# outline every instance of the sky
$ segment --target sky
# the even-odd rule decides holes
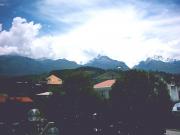
[[[33,58],[44,58],[57,59],[64,58],[83,64],[96,57],[99,55],[105,55],[113,59],[125,62],[130,68],[149,57],[160,56],[167,58],[180,59],[180,0],[119,0],[0,0],[0,55],[17,54]]]

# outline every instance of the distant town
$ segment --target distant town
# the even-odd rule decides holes
[[[117,69],[103,69],[92,67],[78,67],[80,68],[73,69],[55,70],[50,72],[37,75],[11,76],[13,77],[3,76],[0,77],[1,82],[0,87],[0,106],[1,110],[0,121],[0,129],[5,135],[14,134],[20,134],[25,135],[38,134],[47,132],[45,126],[53,122],[55,126],[52,130],[53,132],[57,127],[57,131],[61,134],[68,135],[73,133],[78,134],[117,134],[128,135],[129,133],[133,134],[155,134],[160,135],[170,131],[167,129],[179,129],[179,118],[177,114],[180,108],[178,104],[180,100],[180,75],[160,72],[137,70],[127,70],[125,71]],[[35,121],[29,120],[28,115],[31,110],[40,116],[42,118]]]

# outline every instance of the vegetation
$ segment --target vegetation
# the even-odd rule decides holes
[[[171,103],[167,88],[165,83],[161,79],[159,76],[154,76],[154,75],[150,73],[133,71],[128,71],[122,80],[118,80],[114,86],[111,92],[112,113],[116,120],[117,119],[124,121],[122,122],[127,124],[127,129],[125,129],[125,131],[133,134],[162,134],[163,132],[163,128],[164,130],[167,125],[163,125],[169,121],[167,121],[170,113],[171,107]]]
[[[8,88],[7,84],[10,82],[16,82],[28,79],[30,83],[21,85],[16,87],[17,84],[12,85],[9,90],[5,89],[0,93],[27,95],[31,95],[34,99],[34,103],[30,106],[23,107],[27,110],[31,107],[39,108],[48,119],[56,122],[62,134],[66,135],[73,134],[85,134],[89,135],[98,134],[102,134],[107,135],[112,134],[129,135],[127,134],[136,135],[142,135],[146,134],[161,135],[166,127],[166,125],[171,109],[171,104],[167,89],[165,82],[166,81],[178,80],[178,76],[157,72],[148,72],[132,70],[128,71],[108,70],[102,70],[97,68],[85,67],[80,67],[82,68],[56,71],[53,71],[49,74],[55,74],[63,79],[63,86],[48,86],[44,84],[41,86],[35,87],[36,82],[42,82],[44,75],[40,76],[26,76],[22,78],[7,78],[5,79],[1,78],[1,80],[6,82],[6,86],[1,84],[1,88]],[[117,80],[110,93],[110,100],[102,100],[99,96],[93,89],[93,85],[97,82],[112,78]],[[52,96],[40,98],[32,95],[38,92],[40,92],[39,89],[46,91],[51,91],[54,93]],[[19,113],[21,111],[15,109],[14,112],[18,111],[19,117],[26,112],[24,111]],[[29,80],[33,78],[33,82]],[[13,106],[9,102],[8,105]]]

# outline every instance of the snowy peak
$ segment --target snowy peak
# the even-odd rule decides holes
[[[129,68],[125,63],[120,61],[114,60],[108,57],[109,56],[104,56],[98,55],[97,57],[91,60],[86,64],[85,65],[85,66],[89,66],[98,68],[107,69],[115,69],[128,70]]]
[[[164,56],[155,55],[152,57],[147,58],[146,62],[147,61],[152,61],[152,60],[166,62],[172,62],[176,61],[176,59],[168,58],[162,57]]]
[[[161,56],[157,56],[152,58],[148,58],[144,61],[141,61],[138,65],[134,66],[134,69],[138,69],[148,71],[160,71],[170,73],[180,73],[180,61],[174,59],[166,58],[165,59]]]
[[[95,61],[104,62],[104,63],[114,61],[116,61],[106,56],[104,56],[98,55],[98,56],[91,60],[90,63]]]

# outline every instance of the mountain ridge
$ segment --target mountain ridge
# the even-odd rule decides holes
[[[117,69],[117,66],[121,66],[123,71],[125,68],[126,70],[129,69],[127,65],[125,63],[115,60],[112,59],[106,56],[99,56],[91,60],[91,64],[89,65],[87,64],[89,63],[82,65],[75,63],[77,62],[66,60],[68,59],[59,59],[55,60],[43,58],[44,59],[35,59],[27,57],[16,55],[1,55],[0,58],[0,75],[7,76],[5,75],[12,76],[26,75],[33,74],[37,74],[46,73],[51,71],[54,70],[73,69],[81,67],[85,67],[87,66],[104,69]]]
[[[175,60],[173,59],[172,61],[172,59],[168,61],[163,61],[159,59],[147,58],[146,60],[138,62],[140,63],[136,65],[132,68],[135,69],[149,71],[159,71],[168,73],[179,74],[180,72],[180,62],[179,60]]]
[[[35,59],[27,57],[15,55],[1,55],[0,58],[0,75],[2,75],[7,76],[5,75],[11,76],[15,76],[33,74],[39,74],[49,72],[52,70],[61,69],[67,69],[76,68],[81,66],[76,63],[72,61],[64,60],[65,59],[61,60],[61,58],[59,61],[55,60],[47,59],[45,60]]]
[[[44,59],[35,59],[27,57],[16,55],[1,55],[0,58],[0,75],[5,76],[16,76],[34,74],[48,73],[54,70],[71,69],[73,69],[81,67],[89,67],[100,68],[106,70],[112,69],[125,71],[130,69],[124,62],[112,59],[107,56],[103,56],[99,55],[85,64],[83,65],[77,64],[76,62],[67,60],[68,59],[59,59],[55,60],[43,58]],[[159,56],[155,58],[155,57],[148,58],[144,61],[140,61],[139,64],[135,65],[132,69],[142,70],[149,71],[162,71],[162,72],[178,74],[180,73],[180,61],[172,59],[168,61],[161,61],[163,60],[161,56],[159,57]]]
[[[98,56],[91,60],[87,63],[84,65],[87,66],[99,68],[102,68],[103,66],[103,69],[115,69],[128,70],[129,68],[125,63],[121,61],[115,60],[112,59],[107,56],[103,56],[99,55]]]

